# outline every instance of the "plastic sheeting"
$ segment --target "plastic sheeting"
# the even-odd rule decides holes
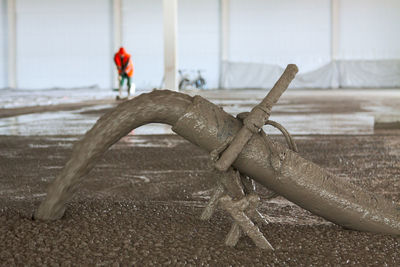
[[[263,88],[273,86],[286,64],[295,62],[299,67],[300,71],[291,87],[316,88],[361,87],[396,87],[400,86],[399,62],[400,56],[400,0],[353,0],[339,1],[338,26],[339,30],[336,39],[332,40],[331,0],[302,0],[298,1],[284,0],[274,1],[246,0],[231,0],[230,13],[230,26],[229,55],[228,62],[223,62],[221,77],[221,85],[226,88]],[[337,51],[332,51],[333,41],[337,43]]]
[[[347,60],[349,61],[340,61],[339,63],[340,86],[343,87],[399,87],[400,85],[400,60],[362,61],[363,60],[355,61]]]
[[[395,87],[400,87],[400,60],[344,60],[340,61],[334,61],[312,71],[298,74],[289,88],[335,88],[342,87],[346,88],[355,87],[363,87],[367,88],[378,87],[384,87],[388,88]],[[221,75],[222,87],[230,89],[249,88],[271,88],[285,69],[278,65],[251,63],[229,62],[224,62]]]

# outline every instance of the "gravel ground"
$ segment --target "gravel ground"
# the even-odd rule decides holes
[[[224,239],[231,226],[231,218],[220,209],[208,222],[201,221],[199,217],[215,184],[207,154],[178,136],[172,135],[155,136],[129,136],[122,139],[109,150],[83,182],[68,207],[64,217],[59,221],[45,222],[32,220],[32,214],[45,195],[46,187],[60,171],[71,153],[72,145],[82,136],[0,136],[0,266],[23,265],[136,265],[225,265],[293,266],[318,265],[398,266],[400,262],[400,237],[389,236],[346,230],[309,213],[281,197],[270,200],[262,199],[268,192],[266,188],[258,187],[262,200],[259,210],[270,219],[271,223],[260,228],[276,251],[268,252],[257,249],[249,238],[243,237],[235,248],[223,246]],[[323,135],[295,136],[301,154],[339,176],[343,176],[356,184],[400,203],[400,131],[389,131],[373,135]],[[282,142],[282,137],[274,137]]]
[[[314,215],[281,197],[269,200],[265,196],[269,194],[268,189],[258,186],[257,190],[261,197],[259,211],[269,218],[270,224],[261,226],[261,230],[275,249],[271,251],[258,250],[249,238],[243,236],[235,248],[226,247],[223,242],[232,222],[228,214],[219,209],[209,221],[201,221],[199,217],[208,200],[216,181],[212,173],[208,154],[176,135],[131,135],[123,138],[104,155],[81,185],[69,204],[64,217],[59,221],[46,222],[32,220],[32,214],[45,196],[47,186],[61,170],[71,154],[72,146],[99,116],[115,104],[112,93],[99,94],[89,90],[78,90],[70,96],[70,91],[56,90],[32,92],[18,91],[1,91],[0,127],[4,135],[0,135],[0,266],[77,265],[89,266],[96,265],[116,266],[179,265],[309,266],[344,265],[369,266],[400,266],[400,237],[346,230]],[[273,111],[274,119],[284,124],[293,133],[302,156],[368,190],[400,203],[400,130],[374,130],[373,126],[375,114],[399,114],[399,90],[288,90]],[[265,91],[240,90],[236,91],[197,91],[190,94],[201,94],[233,114],[249,110],[264,97]],[[320,132],[326,135],[309,135]],[[282,142],[282,137],[273,137]]]

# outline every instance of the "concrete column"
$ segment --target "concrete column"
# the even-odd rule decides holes
[[[113,32],[113,50],[117,52],[118,49],[122,44],[122,0],[111,0],[113,1],[112,6],[112,10],[113,28],[112,26]]]
[[[339,36],[340,32],[339,17],[340,16],[339,12],[340,6],[340,0],[331,0],[331,60],[335,62],[338,58],[339,48]]]
[[[229,60],[229,55],[230,25],[229,20],[230,22],[230,0],[220,0],[220,68],[219,83],[219,87],[222,88],[223,61],[224,62]]]
[[[120,47],[123,43],[122,24],[123,24],[122,7],[122,1],[124,0],[111,0],[112,2],[112,41],[112,56],[117,52]],[[112,84],[113,88],[118,88],[118,84],[117,73],[113,60],[112,63]]]
[[[229,44],[230,34],[229,36],[230,30],[230,22],[229,24],[230,16],[230,0],[220,0],[221,2],[221,61],[225,61],[229,59]]]
[[[8,55],[7,58],[8,84],[8,87],[13,88],[17,88],[17,67],[16,63],[17,59],[16,51],[17,47],[16,28],[16,0],[7,0],[7,41],[8,39],[7,48]]]
[[[163,17],[164,51],[164,74],[165,88],[172,90],[178,90],[178,77],[177,73],[178,67],[177,44],[177,0],[163,0]]]

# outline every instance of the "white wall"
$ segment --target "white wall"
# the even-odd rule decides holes
[[[0,89],[6,87],[7,85],[7,56],[6,52],[7,46],[7,26],[6,5],[6,0],[0,0]]]
[[[217,87],[218,83],[219,71],[219,5],[218,0],[179,0],[178,5],[178,69],[195,70],[205,70],[201,73],[206,79],[209,87]],[[146,1],[136,0],[123,0],[123,44],[131,55],[135,66],[135,72],[133,80],[138,88],[146,89],[160,86],[164,74],[163,63],[163,51],[162,0],[150,0]]]
[[[135,72],[133,81],[138,89],[159,87],[162,79],[164,70],[163,65],[163,49],[162,0],[123,0],[123,44],[132,57],[135,68]]]
[[[302,0],[298,1],[288,0],[231,0],[230,23],[230,41],[229,60],[237,62],[249,62],[258,63],[277,64],[281,66],[285,66],[289,63],[295,63],[299,65],[301,72],[308,71],[327,63],[330,61],[330,0]]]
[[[18,87],[30,89],[56,87],[75,87],[95,85],[102,87],[110,87],[111,81],[110,64],[112,64],[110,2],[109,0],[87,0],[83,1],[75,0],[17,0],[17,77]]]
[[[204,70],[201,75],[205,77],[207,83],[207,88],[218,88],[220,56],[219,31],[219,0],[180,0],[178,3],[178,39],[179,69],[194,70]],[[197,76],[196,71],[194,76]]]
[[[340,27],[339,48],[339,57],[342,59],[368,59],[372,60],[377,59],[400,59],[400,0],[342,0],[340,3]]]
[[[95,85],[106,88],[112,86],[112,77],[117,75],[112,71],[113,63],[111,16],[111,0],[17,0],[17,76],[18,88],[77,87]],[[316,69],[330,62],[331,36],[331,0],[231,0],[230,10],[229,61],[262,64],[277,64],[283,67],[288,63],[298,63],[301,73]],[[400,0],[340,0],[339,21],[339,37],[338,60],[361,60],[400,59]],[[210,88],[218,86],[220,49],[219,0],[178,0],[178,65],[180,69],[205,69],[204,75]],[[135,75],[133,80],[139,89],[147,89],[160,86],[163,75],[163,51],[162,0],[123,0],[123,44],[132,55],[135,66]],[[6,0],[0,0],[0,74],[0,88],[7,86],[7,51],[5,4]]]

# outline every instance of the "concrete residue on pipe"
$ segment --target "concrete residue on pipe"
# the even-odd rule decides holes
[[[140,95],[132,100],[122,103],[112,110],[101,117],[96,123],[91,130],[86,133],[83,139],[75,144],[71,157],[60,174],[49,187],[46,199],[41,204],[35,215],[35,218],[47,220],[52,220],[61,218],[64,214],[66,202],[70,199],[76,190],[80,180],[84,178],[93,167],[96,162],[104,153],[108,148],[134,129],[143,125],[150,123],[162,123],[173,125],[184,113],[186,109],[191,103],[191,97],[184,94],[175,93],[171,91],[154,91],[154,92]]]
[[[200,147],[210,152],[223,144],[226,139],[235,135],[242,126],[241,122],[212,103],[199,96],[192,98],[185,94],[164,90],[145,94],[119,105],[113,110],[101,117],[92,129],[88,131],[82,140],[75,145],[70,159],[62,171],[50,186],[46,198],[41,204],[35,215],[36,219],[58,219],[63,216],[66,203],[77,189],[80,180],[84,178],[93,167],[95,163],[109,147],[135,128],[145,124],[154,122],[172,125],[175,132]],[[384,198],[365,191],[349,182],[326,171],[315,164],[304,159],[296,153],[271,140],[266,147],[261,135],[255,133],[233,164],[239,171],[300,206],[335,223],[351,229],[396,235],[400,235],[400,210],[397,205]]]

